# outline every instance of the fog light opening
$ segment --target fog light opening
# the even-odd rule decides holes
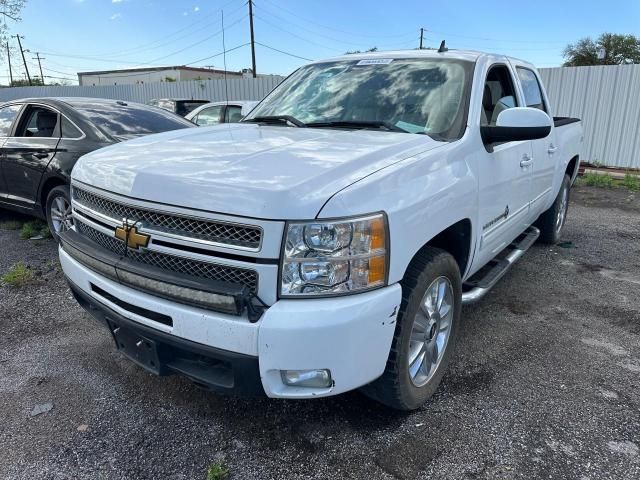
[[[282,380],[285,385],[295,387],[318,388],[326,388],[331,387],[332,383],[331,372],[327,369],[315,369],[311,370],[280,370]]]

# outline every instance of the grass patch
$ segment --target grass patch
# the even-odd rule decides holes
[[[622,181],[622,185],[631,190],[638,191],[640,191],[640,177],[627,173]]]
[[[226,480],[229,476],[230,472],[228,468],[222,463],[216,463],[209,466],[207,470],[207,480]]]
[[[47,224],[46,224],[40,220],[34,220],[23,224],[20,234],[20,239],[29,239],[35,236],[43,235],[47,239],[50,235],[49,230]]]
[[[32,281],[35,275],[33,270],[25,265],[24,262],[18,262],[11,267],[1,278],[3,282],[12,286],[21,286],[26,284]]]
[[[0,225],[0,229],[7,230],[20,230],[23,224],[21,221],[15,220],[7,220],[9,221],[1,222]]]
[[[616,185],[613,177],[607,174],[599,174],[587,172],[581,177],[581,184],[589,186],[603,187],[608,188],[612,188]]]

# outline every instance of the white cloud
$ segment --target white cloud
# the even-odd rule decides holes
[[[197,12],[201,9],[200,8],[199,6],[195,6],[194,8],[193,6],[193,11],[196,12]]]
[[[184,13],[183,11],[183,16],[188,16],[189,13],[185,11]]]
[[[121,0],[112,0],[112,3],[120,3],[123,1]]]
[[[115,13],[117,14],[113,14],[110,18],[110,20],[115,20],[121,17],[121,14],[119,13]]]

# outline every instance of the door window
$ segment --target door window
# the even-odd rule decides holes
[[[58,116],[57,112],[44,107],[36,106],[29,106],[22,116],[22,120],[19,125],[15,135],[17,137],[33,137],[46,138],[57,137]]]
[[[222,106],[214,106],[203,110],[198,114],[196,119],[196,123],[201,126],[209,126],[219,124],[222,110]]]
[[[62,138],[69,139],[79,139],[83,137],[83,132],[78,128],[69,120],[65,117],[61,116],[60,120],[61,126],[61,134]]]
[[[240,121],[243,117],[242,112],[242,107],[233,105],[227,105],[225,113],[225,118],[224,123],[235,123]]]
[[[509,108],[513,108],[518,106],[513,80],[509,69],[503,65],[496,65],[490,69],[485,82],[483,94],[481,114],[481,125],[486,126],[486,125],[495,126],[497,121],[498,115],[503,111]]]
[[[533,71],[520,67],[517,68],[517,73],[521,83],[524,95],[526,106],[539,109],[543,111],[547,112],[544,103],[541,88],[536,76]]]
[[[0,137],[8,137],[10,133],[12,125],[22,105],[11,105],[0,109]]]

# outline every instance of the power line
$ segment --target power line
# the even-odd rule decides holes
[[[291,16],[295,17],[306,22],[329,30],[346,34],[350,36],[358,36],[376,39],[385,38],[396,38],[405,37],[407,33],[403,34],[381,35],[377,34],[373,35],[369,34],[364,34],[337,29],[336,28],[321,24],[315,21],[310,20],[300,16],[285,8],[269,0],[263,0],[269,5],[277,8],[282,11],[287,13]]]
[[[312,61],[312,59],[311,59],[287,52],[264,44],[259,42],[255,42],[256,44],[266,48],[286,55],[300,59],[308,61]]]
[[[186,63],[185,62],[184,66],[188,66],[220,56],[224,54],[225,54],[225,51],[223,51],[213,55],[196,60],[192,62]],[[250,43],[248,42],[241,45],[239,45],[230,49],[227,49],[226,52],[227,54],[228,53],[246,46],[250,45]]]
[[[462,35],[451,33],[441,32],[432,30],[428,30],[432,33],[435,33],[441,35],[450,36],[469,39],[475,40],[486,41],[491,41],[505,43],[511,43],[540,44],[564,44],[564,42],[555,41],[523,40],[503,39],[499,39],[483,37],[478,37]]]
[[[225,28],[223,28],[211,35],[210,35],[203,39],[199,41],[189,45],[181,49],[171,53],[154,59],[149,61],[148,63],[154,63],[160,60],[162,60],[175,55],[189,49],[201,44],[213,38],[234,26],[244,20],[248,16],[246,15],[241,18],[235,22]]]
[[[273,27],[301,40],[315,46],[327,49],[333,52],[335,52],[338,50],[331,47],[314,42],[281,27],[261,17],[262,16],[255,15],[255,18]]]

